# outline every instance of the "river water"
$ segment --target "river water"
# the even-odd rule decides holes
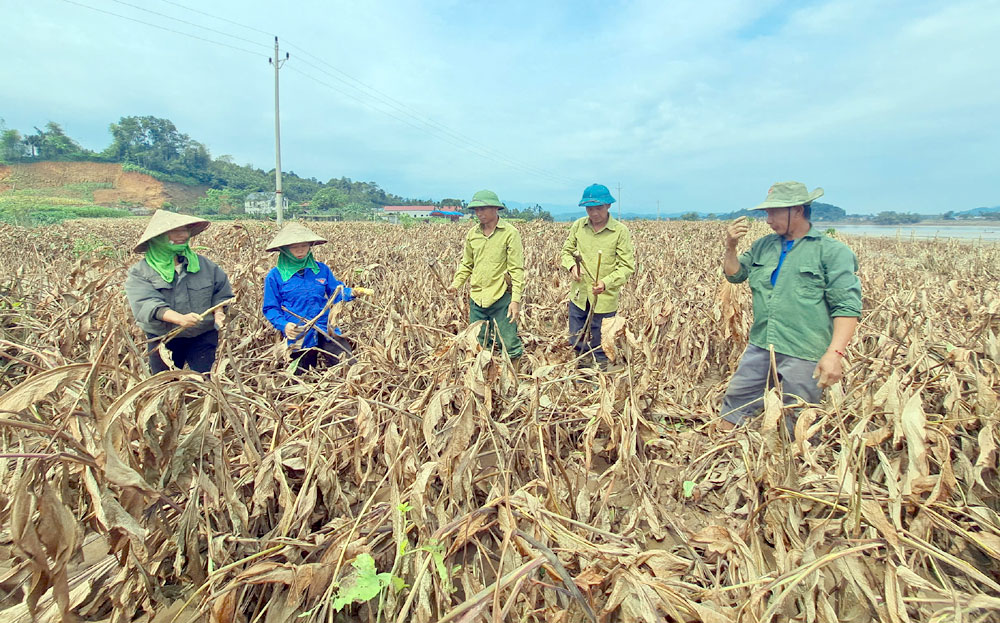
[[[944,226],[940,225],[903,225],[881,226],[866,224],[862,225],[848,224],[830,224],[838,233],[861,236],[890,237],[902,240],[913,239],[921,240],[954,238],[967,240],[1000,241],[1000,221],[989,224],[963,225]],[[823,230],[827,227],[821,223],[817,225]]]

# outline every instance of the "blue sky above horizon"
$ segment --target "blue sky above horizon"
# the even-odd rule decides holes
[[[935,213],[1000,204],[1000,177],[995,173],[1000,152],[1000,0],[863,2],[859,0],[627,2],[297,2],[283,6],[253,1],[131,0],[5,1],[6,32],[0,47],[7,62],[0,66],[0,115],[8,127],[27,132],[52,120],[89,149],[103,149],[110,141],[108,125],[127,115],[163,116],[218,155],[268,170],[274,167],[272,35],[293,55],[281,71],[282,163],[285,170],[324,181],[335,176],[377,182],[387,191],[415,198],[469,197],[480,188],[494,188],[505,201],[574,206],[584,186],[597,180],[618,191],[625,212],[652,214],[690,211],[725,213],[758,203],[772,182],[794,178],[827,191],[823,200],[859,214],[890,210]]]

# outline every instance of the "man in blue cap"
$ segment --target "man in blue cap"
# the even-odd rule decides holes
[[[626,227],[609,214],[610,205],[616,201],[606,186],[593,183],[585,189],[578,206],[586,208],[587,214],[573,223],[561,253],[561,266],[569,272],[572,282],[569,300],[569,342],[578,352],[590,356],[580,361],[582,366],[595,362],[603,368],[607,367],[607,357],[601,347],[601,328],[603,320],[615,315],[618,308],[620,288],[635,271],[634,250],[630,234]],[[586,326],[588,315],[591,319],[588,338]]]
[[[754,322],[749,334],[749,344],[723,398],[721,430],[731,429],[762,410],[764,395],[773,377],[780,380],[785,404],[803,401],[810,403],[819,402],[823,389],[837,383],[843,376],[845,353],[859,320],[862,302],[856,255],[845,244],[824,235],[810,224],[811,202],[824,193],[819,188],[810,193],[801,182],[779,182],[770,187],[766,200],[753,209],[766,211],[768,224],[774,232],[753,242],[749,250],[737,257],[736,246],[748,230],[746,218],[738,219],[727,228],[723,266],[727,281],[735,284],[749,279],[753,300]],[[793,434],[796,415],[786,417],[786,423]],[[775,370],[771,368],[771,348],[774,352]]]

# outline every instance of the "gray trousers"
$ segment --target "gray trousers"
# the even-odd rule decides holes
[[[763,409],[763,397],[767,389],[772,386],[772,376],[769,351],[750,344],[747,348],[727,389],[722,405],[722,414],[724,419],[736,425],[742,424],[746,419],[758,415]],[[781,382],[784,404],[792,404],[801,401],[818,404],[822,396],[822,390],[812,376],[818,362],[775,353],[777,376]],[[794,424],[797,418],[797,413],[784,418],[791,434],[794,430]]]

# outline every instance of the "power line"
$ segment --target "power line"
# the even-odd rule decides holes
[[[430,129],[418,125],[404,117],[399,116],[387,110],[371,106],[354,94],[344,90],[289,65],[288,69],[320,85],[337,92],[365,106],[418,130],[429,134],[433,137],[483,158],[503,165],[521,169],[526,172],[552,178],[556,181],[565,181],[555,176],[543,172],[527,170],[514,161],[506,162],[501,161],[492,155],[466,143],[460,142],[442,132],[435,132]]]
[[[417,130],[490,161],[560,183],[582,183],[578,180],[553,173],[516,160],[446,125],[420,114],[406,104],[365,83],[296,45],[285,42],[288,46],[330,68],[339,76],[307,60],[301,59],[303,63],[349,88],[352,92],[345,91],[306,73],[293,68],[295,72],[368,108],[386,115]],[[138,23],[206,42],[255,55],[260,53],[243,48],[84,4],[75,0],[62,0],[65,2]],[[112,0],[113,2],[224,36],[256,45],[264,44],[219,30],[151,10],[122,0]],[[262,30],[170,0],[160,0],[173,6],[259,33],[270,34]],[[400,114],[395,114],[378,106],[372,105],[372,100]]]
[[[270,46],[257,41],[234,35],[189,21],[178,18],[133,4],[122,0],[112,0],[113,2],[155,15],[218,34],[255,45],[260,45],[269,48]]]
[[[579,183],[579,180],[563,176],[517,161],[462,133],[410,109],[406,104],[353,77],[325,61],[309,53],[300,47],[286,41],[286,45],[319,62],[329,67],[338,74],[344,76],[347,80],[338,77],[307,61],[302,62],[374,99],[378,100],[421,123],[447,133],[457,139],[474,145],[483,152],[491,153],[497,158],[523,169],[546,177],[565,182]],[[359,88],[347,82],[348,80],[361,86]],[[365,93],[362,89],[369,91],[375,95]]]
[[[273,33],[250,26],[222,17],[218,16],[169,0],[159,0],[162,2],[196,13],[221,21],[222,21],[262,34],[270,36],[274,34]]]
[[[262,53],[195,35],[156,24],[127,16],[103,9],[91,6],[72,0],[61,0],[64,2],[123,19],[131,21],[155,28],[224,47],[243,52],[256,56],[262,56]]]
[[[583,183],[578,180],[553,173],[516,160],[462,133],[423,115],[406,104],[354,77],[321,58],[310,53],[302,47],[285,40],[285,45],[327,67],[338,75],[335,75],[311,62],[300,58],[301,62],[367,97],[387,106],[427,127],[419,127],[381,109],[372,106],[352,94],[316,79],[303,72],[297,72],[361,104],[417,129],[434,135],[435,131],[445,133],[458,141],[472,144],[476,149],[464,148],[471,152],[499,163],[542,177],[563,183]],[[217,15],[193,8],[172,0],[159,1],[252,31],[265,34],[271,34],[257,28]]]
[[[398,104],[389,96],[372,95],[364,92],[313,63],[300,58],[301,62],[355,90],[363,96],[379,102],[412,119],[416,124],[384,110],[370,105],[353,94],[323,82],[303,72],[299,73],[358,102],[367,107],[387,115],[416,129],[440,138],[444,134],[451,138],[448,142],[495,162],[559,182],[576,182],[571,178],[565,177],[531,166],[508,157],[439,123],[427,119],[410,111]],[[381,93],[373,89],[377,93]]]

